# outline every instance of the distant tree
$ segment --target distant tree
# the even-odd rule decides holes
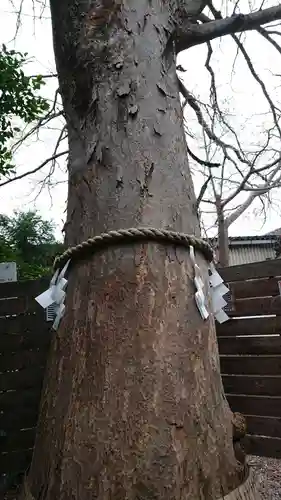
[[[18,123],[29,124],[38,118],[50,108],[47,100],[36,94],[44,84],[42,76],[27,76],[23,70],[24,65],[27,61],[27,54],[9,50],[4,45],[0,51],[0,176],[8,176],[16,171],[12,160],[12,153],[10,147],[11,141],[20,130]]]
[[[33,279],[50,274],[53,260],[56,254],[62,250],[62,244],[56,241],[54,234],[54,226],[52,222],[45,220],[35,211],[29,211],[25,212],[15,212],[14,216],[0,215],[0,261],[16,261],[20,280],[29,279]]]

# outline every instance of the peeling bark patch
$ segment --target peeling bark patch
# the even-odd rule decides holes
[[[126,128],[128,120],[128,112],[126,100],[125,100],[121,98],[117,102],[117,126],[118,130],[126,130]]]
[[[169,38],[171,36],[172,30],[165,26],[163,26],[164,32],[165,32],[167,37]]]
[[[129,107],[128,111],[130,115],[135,116],[138,112],[139,108],[137,104],[134,105],[130,106],[132,107]]]
[[[157,87],[160,93],[166,97],[174,98],[174,96],[170,93],[168,91],[166,87],[163,83],[159,82],[161,83],[157,83]],[[166,73],[166,71],[163,71],[163,77]]]
[[[157,500],[158,496],[158,494],[147,485],[142,482],[138,481],[134,487],[135,492],[135,499],[138,500]]]
[[[157,83],[157,87],[161,94],[165,96],[169,95],[168,94],[165,87],[162,83]]]
[[[118,166],[117,169],[117,175],[116,184],[116,188],[122,188],[124,184],[123,181],[123,171],[121,166]]]
[[[119,58],[121,59],[117,59],[114,63],[114,64],[117,69],[121,69],[122,68],[124,63],[123,59]]]
[[[96,148],[96,158],[99,163],[102,163],[103,155],[103,144],[101,143],[99,143]]]
[[[130,82],[128,81],[121,85],[116,89],[116,92],[118,97],[122,97],[127,96],[130,92]]]
[[[86,185],[90,193],[92,191],[91,188],[91,186],[87,178],[83,175],[83,176],[82,178]]]
[[[146,195],[150,197],[154,196],[149,192],[149,186],[152,179],[152,177],[154,169],[154,163],[152,162],[149,168],[145,167],[145,171],[144,180],[142,183],[139,179],[138,181],[140,184],[140,192],[141,196],[145,196]]]
[[[96,150],[96,148],[97,144],[95,143],[92,147],[90,151],[88,152],[87,161],[86,160],[87,165],[91,164],[93,162]]]
[[[146,181],[149,182],[151,181],[153,172],[154,172],[154,163],[152,162],[148,171],[146,174]]]
[[[90,23],[93,28],[108,27],[111,23],[114,17],[121,8],[121,2],[114,0],[108,0],[104,1],[100,0],[95,3],[97,4],[89,13],[87,21]]]
[[[157,121],[159,120],[155,121],[153,126],[155,134],[159,136],[162,136],[161,126],[159,121]]]
[[[146,26],[148,17],[149,17],[149,13],[147,12],[144,16],[143,27],[143,31],[144,31]]]

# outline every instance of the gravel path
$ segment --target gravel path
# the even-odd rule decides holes
[[[281,460],[277,459],[262,457],[252,456],[248,456],[248,462],[253,468],[257,476],[259,483],[259,488],[262,500],[281,500]]]

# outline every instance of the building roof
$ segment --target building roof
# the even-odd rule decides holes
[[[268,234],[270,235],[260,235],[246,236],[234,237],[230,237],[229,240],[230,245],[264,245],[273,244],[278,240],[279,240],[280,236],[273,234],[274,235]]]
[[[278,234],[273,234],[269,233],[265,235],[238,236],[231,237],[230,235],[229,239],[229,245],[232,246],[238,246],[261,245],[273,245],[280,239],[281,233],[281,229],[280,231],[280,235]],[[218,241],[216,237],[214,238],[209,238],[210,243],[214,244]]]
[[[281,236],[281,228],[279,228],[266,234],[266,236],[270,236],[273,235],[277,236]]]

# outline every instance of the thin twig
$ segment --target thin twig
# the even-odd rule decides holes
[[[47,159],[38,166],[32,170],[31,170],[0,183],[0,187],[4,186],[11,183],[21,179],[37,172],[40,170],[50,162],[64,155],[66,155],[70,152],[67,150],[62,152],[61,152],[51,156],[51,157]]]
[[[187,149],[188,153],[191,157],[192,159],[200,164],[211,168],[215,168],[220,167],[220,163],[214,163],[209,161],[203,160],[197,157],[190,149],[188,145],[187,144]]]
[[[199,207],[199,206],[202,200],[207,188],[209,183],[211,179],[211,175],[209,175],[203,184],[201,188],[198,196],[196,201],[196,205],[195,206],[197,212]]]

